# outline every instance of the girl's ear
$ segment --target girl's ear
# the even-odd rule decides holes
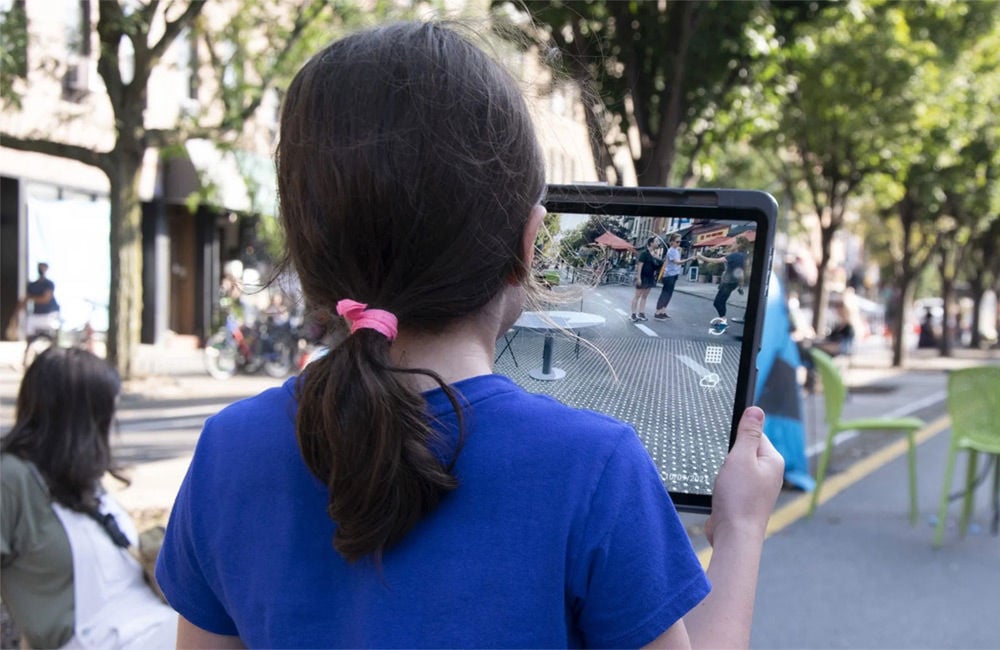
[[[526,266],[530,268],[533,260],[535,249],[535,243],[539,229],[547,212],[546,208],[539,204],[534,206],[530,212],[523,236],[522,243],[522,251]]]
[[[531,210],[522,237],[522,258],[524,261],[524,267],[529,274],[533,261],[537,234],[547,210],[540,204],[534,206]],[[518,285],[522,282],[513,274],[508,280],[509,285]]]

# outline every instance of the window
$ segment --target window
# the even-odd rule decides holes
[[[65,29],[67,51],[66,68],[62,80],[62,91],[63,99],[74,102],[79,102],[90,93],[91,41],[92,26],[91,17],[91,0],[65,0],[67,5]]]

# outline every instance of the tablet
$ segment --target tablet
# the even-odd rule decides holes
[[[561,229],[555,239],[570,240],[537,275],[564,298],[529,308],[498,344],[497,370],[532,392],[548,394],[572,406],[602,412],[632,425],[651,456],[678,510],[710,513],[714,480],[734,439],[739,418],[754,399],[756,367],[778,205],[769,194],[757,191],[710,189],[629,188],[595,185],[550,185],[544,203],[549,213],[560,215]],[[595,240],[573,249],[581,225]],[[673,239],[679,240],[673,262],[661,266]],[[656,317],[660,297],[669,298],[664,317]],[[642,286],[651,284],[642,307]],[[640,258],[647,269],[635,275]],[[642,253],[653,239],[648,256]]]

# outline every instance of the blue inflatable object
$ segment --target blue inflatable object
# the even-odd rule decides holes
[[[797,380],[797,370],[802,364],[798,348],[791,336],[791,322],[784,290],[776,275],[771,273],[758,364],[758,373],[755,391],[756,402],[766,413],[764,429],[765,433],[785,460],[785,481],[797,488],[807,492],[815,489],[815,481],[809,472],[805,446],[806,441],[802,392]]]

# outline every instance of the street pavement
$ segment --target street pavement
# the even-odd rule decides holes
[[[882,341],[860,341],[845,378],[852,392],[845,406],[845,417],[915,414],[926,421],[918,450],[919,524],[909,525],[904,447],[896,434],[840,435],[816,516],[805,518],[808,494],[783,490],[772,521],[761,568],[751,645],[755,648],[1000,648],[1000,538],[989,534],[989,481],[979,487],[970,535],[962,539],[957,532],[958,503],[951,504],[943,548],[933,549],[932,542],[950,434],[945,407],[946,372],[959,367],[1000,363],[1000,351],[960,351],[947,360],[926,351],[911,351],[905,370],[890,367],[888,350]],[[229,402],[253,394],[280,381],[262,376],[238,376],[225,382],[212,379],[204,372],[199,350],[182,346],[142,346],[137,366],[140,376],[125,386],[114,444],[119,458],[133,465],[131,487],[110,486],[126,507],[136,513],[168,510],[184,472],[203,420]],[[606,316],[606,332],[583,335],[597,346],[612,336],[654,337],[627,319],[631,287],[605,285],[560,309],[578,309]],[[708,341],[706,322],[716,287],[681,281],[671,307],[671,320],[640,324],[658,337],[669,338],[677,332],[703,330]],[[19,379],[20,343],[0,343],[0,425],[5,431],[13,421],[13,405]],[[807,441],[813,463],[825,437],[821,394],[805,398]],[[520,373],[540,360],[540,337],[525,337],[515,349]],[[681,515],[704,562],[711,554],[701,533],[704,515]],[[571,342],[557,342],[555,360],[569,369],[592,353],[586,346],[577,358]],[[502,356],[497,369],[506,373],[511,360]],[[652,290],[647,313],[651,317],[658,288]],[[960,460],[955,477],[964,476],[964,460]]]

